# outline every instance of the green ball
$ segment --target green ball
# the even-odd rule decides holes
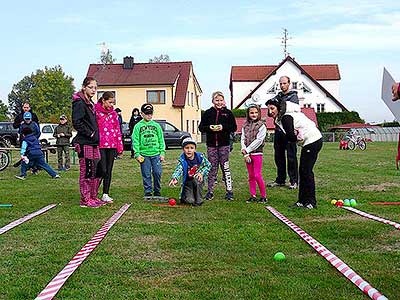
[[[274,260],[277,261],[284,261],[286,259],[285,254],[281,252],[277,252],[274,256]]]
[[[344,201],[344,205],[346,206],[350,206],[351,205],[351,201],[349,199],[345,199]]]
[[[353,207],[357,206],[357,203],[355,199],[351,199],[350,202],[350,206]]]

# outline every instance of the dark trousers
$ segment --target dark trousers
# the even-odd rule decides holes
[[[109,194],[110,185],[111,181],[112,173],[113,166],[116,154],[116,149],[114,148],[101,148],[100,150],[101,158],[99,162],[97,167],[103,181],[103,194]]]
[[[322,147],[323,143],[322,138],[312,143],[307,145],[303,147],[301,152],[300,159],[300,163],[299,174],[300,176],[298,201],[304,205],[311,204],[316,208],[315,183],[313,169],[319,153]]]
[[[64,168],[63,159],[63,154],[64,152],[65,160],[65,168],[68,169],[70,168],[70,158],[69,149],[69,145],[56,145],[57,149],[58,165],[58,169],[60,169]]]
[[[284,184],[286,180],[286,153],[287,155],[287,172],[289,176],[290,183],[293,184],[298,182],[298,173],[297,150],[297,146],[295,142],[288,142],[286,137],[284,133],[280,129],[276,129],[274,137],[274,156],[275,162],[277,169],[277,176],[275,181],[280,184]]]
[[[181,201],[182,203],[197,204],[201,204],[203,201],[202,195],[202,191],[204,183],[204,181],[200,182],[196,179],[194,178],[189,180],[187,180],[184,185],[183,190]]]

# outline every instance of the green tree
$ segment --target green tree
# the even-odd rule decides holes
[[[0,121],[8,121],[9,119],[8,110],[8,106],[0,100]]]
[[[31,98],[30,93],[33,87],[33,79],[32,81],[33,74],[29,75],[31,76],[26,76],[20,81],[16,84],[14,84],[12,89],[8,96],[9,108],[10,111],[12,116],[14,117],[19,114],[22,110],[22,104],[26,102],[30,102]]]
[[[14,86],[12,91],[9,95],[10,110],[14,116],[20,112],[22,103],[29,102],[33,110],[38,116],[39,120],[42,122],[57,122],[60,115],[62,114],[71,115],[71,97],[74,91],[73,78],[65,74],[60,66],[56,66],[51,68],[45,67],[45,70],[37,70],[36,73],[30,76],[26,76]]]

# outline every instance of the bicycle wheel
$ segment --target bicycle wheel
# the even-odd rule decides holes
[[[355,148],[355,143],[354,142],[350,140],[349,142],[348,140],[348,147],[350,150],[354,150]]]
[[[361,150],[365,150],[366,148],[366,142],[363,140],[361,140],[358,142],[358,146]]]
[[[10,163],[10,158],[9,154],[5,151],[0,151],[0,171],[2,171],[8,167]]]

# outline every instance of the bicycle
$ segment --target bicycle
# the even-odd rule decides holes
[[[2,171],[8,167],[11,161],[10,155],[8,150],[0,150],[0,171]],[[6,140],[2,137],[0,137],[0,148],[8,148],[8,144]]]
[[[366,143],[365,139],[360,136],[357,136],[353,134],[347,136],[348,140],[348,147],[350,150],[354,150],[358,147],[361,150],[365,150],[366,148]]]

